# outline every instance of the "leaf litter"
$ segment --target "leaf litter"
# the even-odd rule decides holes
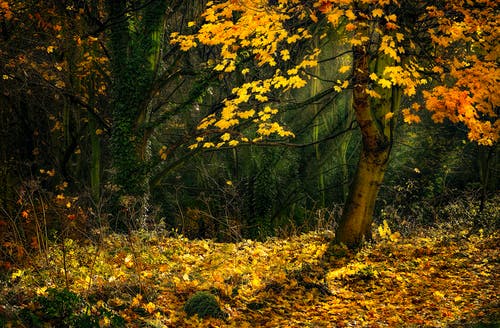
[[[500,240],[498,232],[489,234],[430,230],[405,238],[389,232],[383,227],[378,229],[376,242],[366,245],[355,254],[343,248],[328,249],[331,233],[313,232],[285,239],[271,238],[264,242],[246,240],[236,243],[220,243],[210,240],[190,240],[182,236],[167,236],[150,232],[135,232],[129,236],[110,235],[97,242],[78,243],[67,239],[64,246],[54,244],[45,258],[33,258],[33,266],[14,269],[3,284],[7,286],[0,295],[1,310],[9,315],[20,309],[33,307],[32,296],[45,294],[50,287],[67,285],[70,290],[106,307],[124,319],[127,326],[176,327],[458,327],[479,322],[499,322],[499,252]],[[188,317],[184,311],[185,302],[198,291],[208,291],[215,296],[225,314],[218,318],[192,316]],[[17,316],[11,315],[11,323],[15,322]]]

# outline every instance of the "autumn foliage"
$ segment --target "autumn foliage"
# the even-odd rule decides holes
[[[378,74],[371,73],[372,86],[366,89],[367,95],[376,99],[381,97],[375,86],[385,89],[398,87],[411,98],[424,88],[425,108],[433,113],[433,121],[440,123],[447,119],[454,123],[463,123],[469,130],[469,139],[484,145],[491,145],[499,139],[498,98],[498,37],[497,3],[490,1],[458,1],[433,3],[424,1],[407,2],[370,0],[358,1],[317,1],[310,3],[291,1],[237,1],[209,2],[200,22],[190,22],[188,26],[197,27],[191,35],[171,34],[172,41],[186,51],[200,44],[219,47],[221,55],[211,64],[215,71],[228,73],[235,72],[244,76],[245,83],[233,89],[234,97],[225,101],[220,117],[210,115],[198,127],[202,130],[212,127],[224,133],[217,142],[204,142],[203,147],[222,146],[232,139],[231,146],[250,140],[230,131],[243,120],[253,119],[258,125],[256,141],[273,134],[283,137],[294,136],[279,124],[269,121],[278,111],[268,96],[271,91],[303,87],[310,78],[309,70],[318,64],[319,48],[311,48],[309,53],[284,71],[277,63],[290,61],[290,49],[300,42],[313,38],[313,32],[304,26],[320,25],[320,20],[326,19],[333,29],[345,28],[344,41],[352,46],[377,47],[369,50],[390,57],[394,62]],[[264,80],[248,76],[248,65],[274,68],[273,76]],[[417,104],[410,109],[403,109],[407,123],[420,121],[414,112],[420,108]],[[349,86],[349,75],[332,86],[338,93]],[[349,67],[341,67],[340,73],[349,71]],[[193,148],[206,139],[200,138]]]
[[[227,0],[207,1],[188,0],[0,1],[0,131],[0,186],[0,327],[458,327],[483,324],[495,326],[500,322],[499,304],[498,147],[500,128],[498,1],[482,0]],[[384,189],[385,199],[375,202],[390,168],[394,184]],[[474,178],[451,185],[447,179],[461,177],[464,166]],[[399,122],[427,124],[420,130],[410,124],[398,135]],[[404,144],[407,148],[393,160],[390,152]],[[441,131],[432,122],[445,125]]]
[[[271,239],[265,242],[244,241],[237,243],[218,243],[208,240],[190,241],[183,237],[139,232],[127,237],[115,235],[105,237],[99,241],[80,244],[68,239],[61,245],[50,245],[50,259],[34,258],[41,265],[32,269],[14,269],[8,278],[10,294],[4,288],[0,294],[3,312],[11,323],[28,325],[36,317],[50,319],[55,326],[64,320],[70,323],[87,318],[83,314],[96,318],[95,326],[136,326],[150,325],[160,327],[301,327],[308,325],[319,327],[376,327],[423,326],[442,327],[498,320],[498,235],[468,234],[464,231],[443,234],[443,230],[424,231],[409,238],[403,238],[384,223],[377,230],[377,244],[368,246],[356,255],[340,247],[330,258],[324,259],[329,239],[322,233],[312,233],[287,239]],[[42,308],[57,308],[58,299],[72,299],[81,294],[87,305],[73,305],[74,312],[58,318],[36,311]],[[202,308],[203,315],[195,315],[193,295],[208,297],[215,312]],[[48,286],[63,286],[66,274],[72,291],[55,291]],[[32,312],[34,316],[17,316],[13,311],[20,308]]]

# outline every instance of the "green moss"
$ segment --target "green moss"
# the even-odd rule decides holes
[[[188,316],[190,317],[196,314],[201,318],[211,317],[218,318],[223,318],[227,317],[227,314],[221,310],[217,300],[214,295],[210,293],[205,291],[195,293],[191,298],[189,298],[184,307],[184,309]]]

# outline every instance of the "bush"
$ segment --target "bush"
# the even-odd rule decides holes
[[[99,320],[106,318],[109,323],[108,327],[123,327],[126,323],[121,317],[104,308],[99,308],[97,313],[91,313],[90,309],[91,307],[82,297],[66,289],[59,290],[55,288],[47,289],[47,296],[35,297],[33,306],[22,309],[19,315],[24,324],[30,327],[46,327],[48,323],[52,327],[86,327],[91,328],[96,327],[100,327]]]
[[[221,310],[217,300],[214,295],[210,293],[205,291],[195,293],[191,298],[189,298],[184,307],[185,311],[189,317],[196,315],[201,318],[211,317],[216,318],[223,318],[227,317],[227,314]]]

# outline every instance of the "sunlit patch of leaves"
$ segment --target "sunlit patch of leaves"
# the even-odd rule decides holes
[[[242,327],[313,326],[317,327],[340,326],[423,326],[442,327],[455,324],[498,320],[498,271],[500,238],[497,232],[487,235],[482,232],[471,234],[460,231],[428,230],[408,238],[402,238],[383,223],[375,232],[376,243],[367,245],[355,254],[341,247],[331,256],[326,235],[314,232],[287,239],[272,238],[264,242],[248,240],[237,243],[219,243],[209,240],[189,240],[182,236],[170,236],[147,232],[136,232],[129,235],[110,235],[95,243],[79,244],[71,240],[65,240],[65,266],[61,245],[53,244],[47,254],[49,265],[13,269],[3,284],[0,300],[4,321],[16,325],[28,317],[54,325],[55,320],[77,320],[67,313],[49,318],[40,316],[40,310],[51,307],[60,312],[57,294],[76,300],[73,313],[82,317],[92,313],[98,320],[91,319],[96,326],[111,326],[114,320],[123,320],[126,326],[181,327]],[[190,309],[188,305],[195,295],[210,295],[210,309],[216,311],[211,315]],[[70,289],[62,289],[68,276]],[[33,259],[45,264],[45,258]]]

